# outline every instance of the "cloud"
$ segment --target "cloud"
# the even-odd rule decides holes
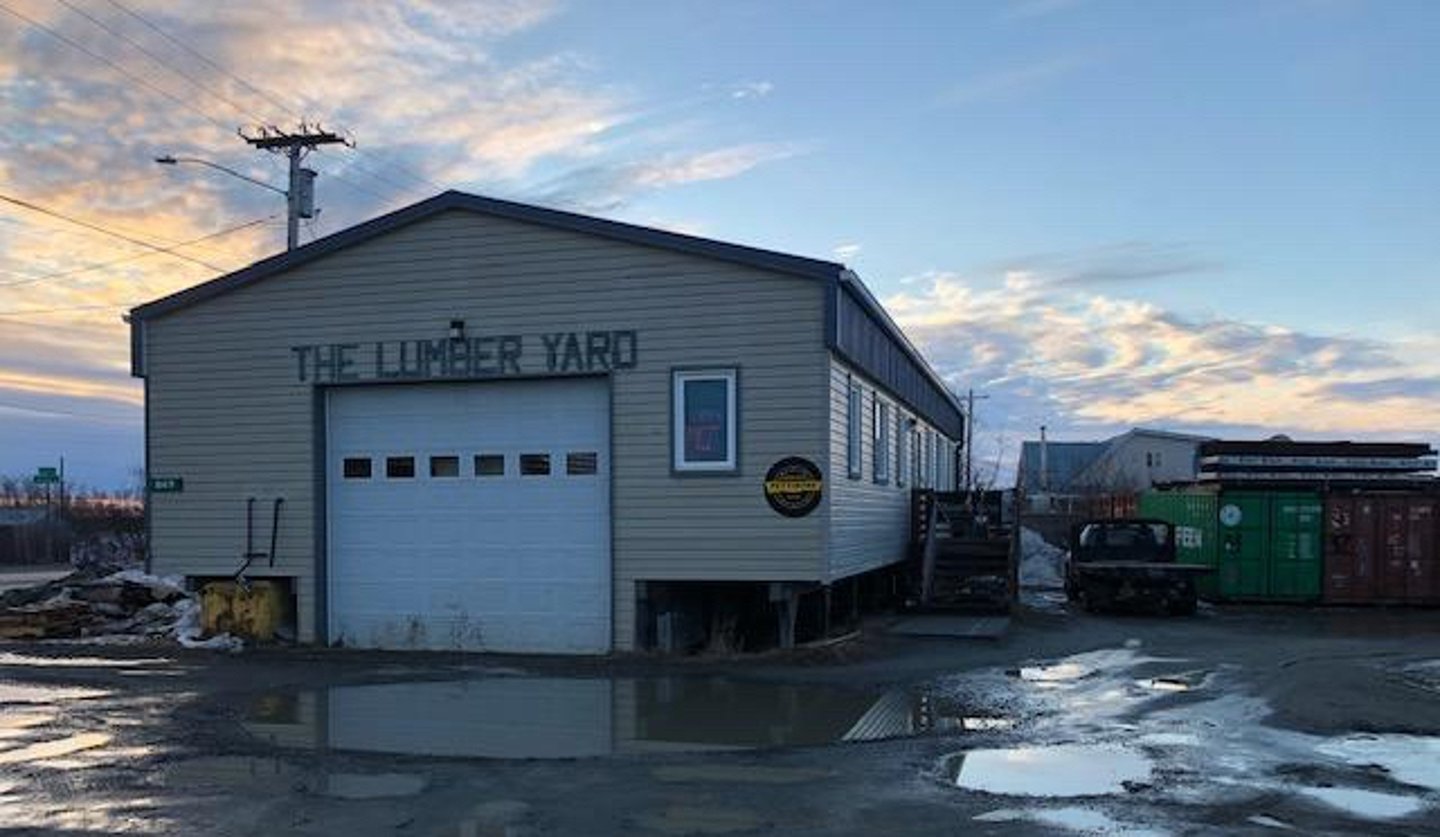
[[[666,154],[654,159],[634,160],[583,167],[566,173],[539,188],[535,196],[538,202],[590,212],[608,212],[623,206],[635,196],[663,188],[736,177],[761,165],[795,156],[803,150],[794,144],[751,143],[686,154]]]
[[[768,96],[774,89],[774,84],[769,81],[753,81],[735,85],[730,92],[731,98],[736,99],[762,98]]]
[[[1095,55],[1077,55],[1058,56],[976,75],[952,85],[940,95],[940,104],[947,106],[962,106],[991,101],[1003,101],[1021,96],[1085,69],[1099,62]]]
[[[1136,283],[1182,276],[1217,272],[1225,268],[1223,262],[1198,252],[1189,244],[1131,241],[1074,251],[1035,254],[1013,258],[1000,265],[1003,270],[1025,273],[1050,284],[1060,286],[1088,287],[1094,285]]]
[[[847,263],[858,255],[862,250],[862,246],[858,243],[846,243],[835,246],[832,251],[838,260]]]
[[[1252,428],[1298,435],[1433,438],[1440,430],[1433,400],[1440,382],[1440,364],[1433,353],[1412,352],[1400,342],[1304,332],[1222,318],[1192,319],[1145,302],[1081,292],[1077,287],[1056,287],[1025,273],[1010,273],[1000,288],[978,290],[953,273],[931,273],[884,303],[957,390],[975,387],[993,396],[984,409],[1016,438],[1033,436],[1040,422],[1081,435],[1102,436],[1140,424],[1181,429]],[[1376,398],[1387,399],[1383,411],[1375,408]]]
[[[323,147],[306,160],[318,172],[317,203],[325,212],[313,228],[329,233],[452,186],[505,196],[534,194],[547,188],[583,207],[617,206],[642,193],[732,177],[799,151],[793,145],[738,142],[716,149],[709,116],[673,112],[639,100],[635,91],[600,82],[585,55],[523,44],[516,37],[548,25],[559,6],[550,0],[415,0],[401,4],[261,1],[197,6],[153,0],[126,2],[173,41],[117,6],[88,5],[84,11],[124,37],[116,37],[60,3],[12,3],[35,23],[0,25],[0,94],[14,116],[0,123],[0,192],[166,247],[284,211],[277,195],[198,166],[158,167],[152,158],[164,153],[205,158],[263,182],[284,183],[285,161],[246,146],[235,130],[260,123],[290,128],[302,119],[353,133],[358,148]],[[128,336],[118,314],[129,307],[210,278],[216,271],[10,206],[0,205],[0,406],[0,436],[14,438],[14,427],[44,427],[43,415],[88,416],[134,410],[142,390],[128,375]],[[229,271],[280,250],[284,240],[283,219],[184,247],[179,252]],[[760,98],[774,89],[768,80],[741,83],[714,98]],[[10,461],[26,452],[0,448],[0,474],[34,464]]]

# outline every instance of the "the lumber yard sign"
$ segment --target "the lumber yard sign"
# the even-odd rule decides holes
[[[818,505],[822,496],[823,478],[819,468],[810,460],[800,457],[787,457],[774,463],[767,472],[764,483],[765,496],[772,509],[787,517],[803,517],[813,511]]]
[[[490,335],[475,337],[305,345],[291,346],[298,381],[304,383],[342,383],[384,380],[462,379],[514,376],[583,374],[629,369],[637,365],[638,347],[637,332],[630,330],[609,331],[556,332],[532,335]]]

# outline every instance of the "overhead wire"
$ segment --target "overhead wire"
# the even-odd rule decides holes
[[[142,253],[131,255],[106,262],[53,273],[31,276],[20,280],[0,283],[0,289],[54,279],[72,276],[162,254],[173,255],[175,250],[224,236],[267,223],[279,217],[278,213],[262,218],[256,219],[173,245]]]
[[[221,273],[227,272],[225,269],[200,259],[176,252],[170,252],[166,247],[152,243],[125,233],[118,232],[90,222],[75,218],[60,212],[43,207],[28,201],[0,193],[0,201],[24,208],[47,216],[59,219],[150,250],[170,255],[205,267]]]
[[[205,85],[193,77],[182,72],[163,57],[157,55],[147,47],[114,28],[68,0],[54,0],[59,4],[85,19],[109,35],[129,45],[149,58],[158,65],[168,70],[209,95],[227,104],[240,113],[247,113],[263,123],[265,118],[223,94]]]
[[[40,22],[0,2],[0,11],[4,11],[91,58],[108,66],[126,78],[147,89],[162,96],[228,133],[232,131],[233,127],[190,102],[122,66],[118,63],[92,50],[55,29]],[[338,180],[349,183],[353,189],[369,195],[383,202],[393,199],[354,182],[335,172],[326,172]],[[180,77],[192,82],[184,73],[177,73]],[[248,109],[241,109],[242,113],[249,115]]]
[[[178,37],[168,32],[142,14],[132,9],[119,0],[106,0],[109,4],[140,23],[164,39],[219,73],[229,78],[242,87],[294,118],[303,119],[301,115],[275,95],[266,89],[249,81],[210,58]],[[357,157],[375,157],[417,180],[442,192],[447,188],[401,162],[390,159],[383,154],[347,145],[350,151]],[[314,102],[308,101],[303,103],[314,107]],[[374,172],[366,172],[376,176]]]

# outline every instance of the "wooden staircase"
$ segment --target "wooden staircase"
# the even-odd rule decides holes
[[[1013,534],[1007,529],[988,529],[980,526],[967,508],[965,494],[917,490],[912,493],[912,550],[919,563],[919,607],[929,610],[950,610],[1008,612],[1016,598],[1018,581]]]

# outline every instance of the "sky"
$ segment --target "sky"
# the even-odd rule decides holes
[[[25,475],[64,456],[69,478],[101,489],[130,485],[143,459],[143,385],[129,376],[126,309],[283,250],[283,201],[273,193],[199,165],[157,166],[156,155],[195,156],[279,186],[284,161],[246,145],[238,131],[316,123],[354,141],[311,154],[321,214],[301,231],[305,243],[451,187],[846,263],[857,271],[957,392],[977,391],[976,452],[984,468],[1011,471],[1022,438],[1099,439],[1138,426],[1223,436],[1435,440],[1440,436],[1440,3],[1262,0],[1177,3],[1032,0],[913,2],[630,0],[326,1],[0,0],[0,474]]]

